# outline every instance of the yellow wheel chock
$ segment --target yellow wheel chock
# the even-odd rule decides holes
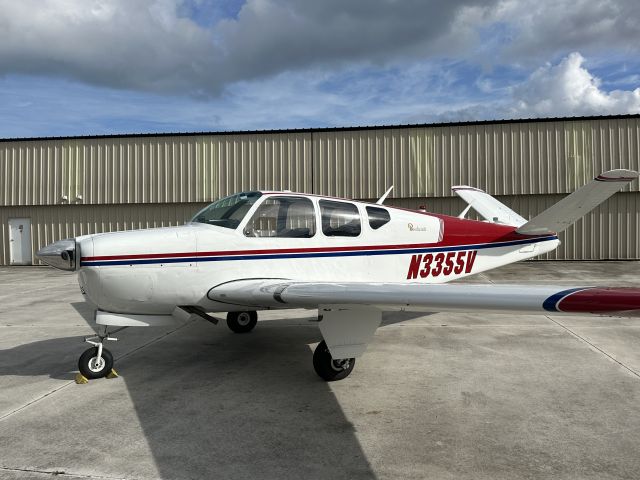
[[[76,373],[75,377],[74,379],[76,384],[85,384],[89,383],[89,379],[88,379],[83,375],[80,373]],[[115,369],[111,369],[111,370],[105,377],[105,378],[110,379],[118,378],[119,376]]]

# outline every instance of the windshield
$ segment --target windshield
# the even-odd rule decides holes
[[[237,228],[251,207],[258,199],[262,194],[259,192],[243,192],[219,200],[209,205],[197,213],[191,221],[224,227],[233,229]]]

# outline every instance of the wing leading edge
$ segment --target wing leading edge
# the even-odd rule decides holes
[[[567,287],[536,285],[456,284],[420,284],[341,282],[302,282],[279,280],[250,279],[231,282],[214,287],[207,293],[210,299],[219,302],[256,308],[317,308],[323,305],[368,306],[384,310],[398,310],[438,312],[442,311],[547,314],[587,314],[625,316],[635,317],[640,316],[640,288],[618,288],[583,286]]]

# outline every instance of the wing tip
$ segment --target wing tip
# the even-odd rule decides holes
[[[632,287],[588,287],[579,289],[571,289],[560,292],[548,298],[545,302],[549,302],[544,308],[549,311],[548,306],[559,312],[580,314],[585,313],[604,315],[633,316],[640,316],[640,289]],[[555,299],[555,305],[551,304]]]
[[[450,187],[452,188],[450,189],[455,192],[458,191],[463,190],[467,190],[485,193],[483,190],[475,187],[464,185],[458,185]]]
[[[640,174],[636,171],[627,169],[614,169],[602,173],[595,178],[596,181],[628,182],[633,180],[637,178]]]

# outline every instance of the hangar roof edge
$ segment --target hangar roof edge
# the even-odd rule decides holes
[[[640,119],[640,114],[621,114],[617,115],[588,116],[576,117],[551,117],[466,121],[433,123],[359,126],[339,127],[327,127],[257,130],[211,131],[188,132],[127,133],[67,136],[0,138],[0,143],[15,142],[53,140],[85,140],[116,138],[174,137],[190,137],[214,135],[218,136],[276,134],[293,133],[314,133],[386,130],[420,128],[436,128],[485,125],[562,122],[606,120]]]

